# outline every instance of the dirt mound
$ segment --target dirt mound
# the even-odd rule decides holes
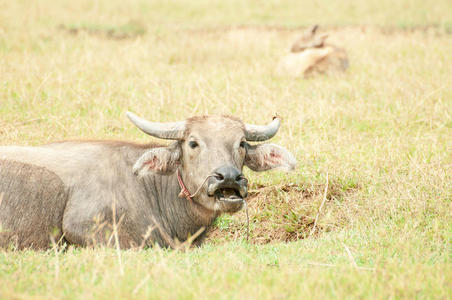
[[[321,216],[322,221],[317,223],[314,235],[324,231],[328,231],[335,227],[342,227],[346,222],[345,218],[337,214],[331,218],[331,202],[339,201],[359,188],[356,184],[349,184],[345,185],[338,182],[329,182],[328,188],[325,195],[325,185],[298,185],[293,183],[274,186],[267,186],[257,185],[251,188],[247,199],[250,225],[249,242],[253,244],[262,244],[293,241],[309,237],[319,207],[325,197],[325,203]],[[207,242],[220,242],[247,238],[247,223],[245,209],[234,215],[226,215],[219,217],[208,233]]]

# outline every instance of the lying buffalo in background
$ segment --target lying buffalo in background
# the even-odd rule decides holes
[[[275,168],[291,169],[295,168],[295,159],[285,148],[271,144],[250,145],[246,141],[265,141],[275,136],[281,122],[277,117],[266,126],[249,125],[235,118],[227,116],[206,116],[190,118],[183,122],[167,123],[152,123],[128,112],[129,119],[145,133],[158,138],[176,140],[170,146],[142,145],[120,141],[71,141],[54,143],[37,147],[0,146],[0,248],[13,244],[18,248],[48,248],[53,240],[82,246],[96,244],[107,245],[112,237],[110,224],[117,224],[116,237],[121,249],[156,243],[165,247],[174,247],[172,240],[185,241],[203,228],[207,227],[223,212],[233,213],[241,209],[247,194],[247,180],[241,172],[244,165],[255,171],[263,171]],[[194,240],[194,244],[199,244],[202,239],[203,233]]]
[[[317,73],[329,73],[337,71],[345,71],[348,67],[349,64],[346,51],[343,49],[327,43],[325,41],[329,35],[327,34],[317,34],[318,25],[315,25],[307,30],[292,46],[290,54],[282,58],[277,67],[277,72],[279,75],[298,76],[308,76]]]

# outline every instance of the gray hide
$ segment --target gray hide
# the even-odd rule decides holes
[[[38,249],[47,248],[51,243],[51,234],[57,243],[61,237],[62,218],[65,205],[67,201],[67,193],[64,184],[56,174],[42,167],[11,161],[0,160],[0,219],[2,222],[0,228],[0,247],[4,248],[10,246],[21,249],[31,246]],[[32,201],[35,199],[43,199],[40,201]]]
[[[171,246],[171,240],[184,241],[202,227],[210,225],[216,215],[205,218],[198,212],[203,209],[197,204],[177,196],[180,190],[175,173],[167,176],[153,175],[138,177],[133,174],[132,168],[137,159],[154,146],[117,142],[65,142],[39,147],[0,147],[0,219],[0,247],[14,246],[20,248],[47,248],[51,241],[49,237],[52,233],[57,242],[60,238],[63,231],[66,243],[80,245],[113,244],[112,236],[113,214],[117,215],[115,221],[119,226],[118,234],[121,248],[126,248],[152,244],[156,242],[165,247]],[[199,243],[202,238],[202,234],[194,243]]]

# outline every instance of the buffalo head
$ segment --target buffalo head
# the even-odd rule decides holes
[[[304,51],[304,50],[312,48],[320,48],[324,47],[325,43],[325,41],[328,37],[329,35],[325,33],[321,34],[317,34],[318,25],[314,25],[305,31],[301,37],[292,45],[291,52],[295,53]]]
[[[247,166],[254,171],[263,171],[278,168],[289,170],[294,168],[296,162],[292,154],[285,149],[277,145],[264,143],[252,145],[248,143],[268,140],[276,134],[280,125],[280,118],[274,118],[272,122],[265,126],[250,125],[230,116],[210,116],[194,117],[181,122],[167,123],[157,123],[148,121],[128,112],[129,119],[139,128],[146,133],[157,138],[176,140],[173,144],[166,147],[159,147],[151,149],[138,159],[134,166],[134,173],[140,176],[145,176],[150,173],[168,175],[178,171],[185,185],[192,194],[199,189],[193,200],[207,209],[217,212],[234,212],[240,210],[243,205],[243,200],[247,195],[247,188],[248,182],[242,172],[243,166]]]

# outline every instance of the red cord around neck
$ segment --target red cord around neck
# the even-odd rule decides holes
[[[179,169],[177,169],[177,178],[179,185],[181,189],[181,190],[178,196],[180,198],[184,198],[184,196],[187,200],[192,201],[192,196],[190,192],[186,187],[184,184],[182,179],[180,173]]]
[[[212,177],[216,176],[212,174],[205,177],[205,178],[198,188],[194,194],[191,194],[184,184],[181,176],[180,173],[179,169],[177,169],[177,179],[180,186],[181,187],[181,191],[178,196],[181,198],[184,197],[188,199],[186,200],[192,201],[194,197],[198,195],[204,185],[210,177]]]

